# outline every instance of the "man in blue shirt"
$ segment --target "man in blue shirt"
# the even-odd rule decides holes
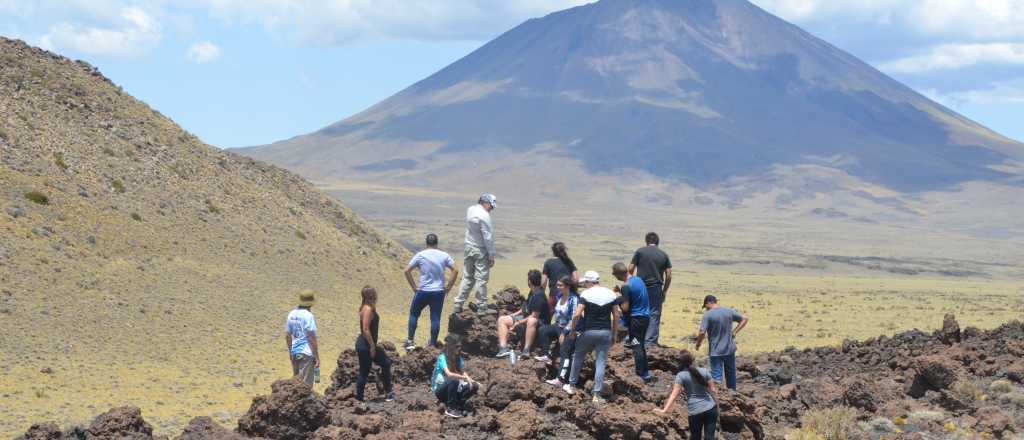
[[[613,265],[612,271],[615,278],[624,283],[619,289],[622,298],[621,309],[628,318],[627,326],[628,330],[627,345],[631,347],[633,351],[636,374],[646,382],[650,382],[652,378],[648,370],[645,339],[647,330],[650,323],[650,305],[647,288],[641,277],[629,275],[626,265],[620,262]]]
[[[446,294],[451,290],[454,285],[458,275],[453,258],[448,254],[438,249],[438,237],[432,233],[426,236],[426,248],[415,255],[411,260],[404,272],[407,281],[415,293],[410,308],[408,323],[408,338],[404,345],[405,350],[410,351],[415,348],[414,339],[418,321],[423,308],[430,306],[430,318],[431,324],[430,345],[438,348],[438,336],[440,328],[441,312]],[[415,269],[419,271],[419,286],[415,282],[412,273]],[[445,269],[450,273],[446,284],[445,282]]]

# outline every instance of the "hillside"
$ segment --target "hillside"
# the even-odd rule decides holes
[[[869,184],[903,193],[954,189],[964,182],[977,181],[1020,184],[1024,147],[928,99],[849,54],[743,0],[604,0],[526,21],[458,61],[359,114],[307,135],[242,152],[285,166],[317,181],[358,180],[439,188],[476,183],[481,177],[519,183],[521,191],[557,198],[572,190],[599,193],[595,187],[653,181],[679,183],[717,193],[744,193],[740,200],[757,195],[745,186],[793,188],[792,174],[825,175],[834,188],[813,189],[825,193]],[[720,186],[740,188],[720,191]]]
[[[359,302],[358,291],[365,283],[379,287],[385,312],[405,310],[406,300],[400,273],[407,252],[342,205],[290,172],[209,146],[120,89],[84,62],[75,62],[12,40],[0,40],[0,334],[0,436],[9,436],[39,416],[71,421],[89,415],[106,402],[137,402],[162,425],[182,427],[192,412],[217,413],[226,422],[244,410],[245,397],[288,372],[281,327],[299,289],[311,288],[320,293],[317,312],[328,359],[350,345],[357,326],[353,318]]]

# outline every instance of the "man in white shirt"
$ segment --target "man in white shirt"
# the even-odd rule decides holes
[[[418,320],[423,308],[430,306],[430,319],[431,323],[430,346],[438,347],[438,336],[440,328],[441,314],[444,298],[454,285],[458,275],[453,258],[445,252],[438,249],[438,236],[432,233],[426,236],[426,248],[415,255],[411,260],[404,272],[407,281],[414,292],[414,297],[411,304],[408,322],[408,336],[404,348],[408,351],[415,349],[414,338]],[[413,270],[418,270],[420,274],[419,286],[415,282],[412,274]],[[445,276],[446,268],[450,274],[446,283]]]
[[[466,218],[467,228],[465,236],[465,252],[463,272],[463,278],[460,290],[454,301],[455,313],[461,312],[465,303],[469,298],[470,291],[475,291],[476,302],[475,307],[477,313],[487,313],[487,299],[486,286],[489,279],[490,269],[494,264],[496,254],[490,212],[497,206],[497,198],[492,194],[486,193],[480,196],[478,203],[468,208]]]
[[[300,293],[298,307],[289,313],[286,320],[286,340],[289,351],[289,355],[293,369],[293,375],[312,387],[315,380],[315,373],[320,364],[317,335],[317,328],[314,316],[310,310],[315,302],[315,293],[310,290],[304,290]]]

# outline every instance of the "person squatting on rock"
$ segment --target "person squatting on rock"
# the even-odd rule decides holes
[[[712,377],[720,383],[725,382],[730,389],[736,390],[736,351],[735,336],[748,324],[748,318],[732,309],[719,306],[716,296],[708,295],[703,300],[703,308],[706,309],[701,322],[695,346],[698,351],[704,339],[708,338],[709,358]],[[737,326],[733,328],[733,322],[739,322]]]
[[[445,412],[447,416],[458,418],[468,414],[466,404],[467,400],[478,392],[480,385],[465,372],[464,360],[461,354],[461,336],[450,334],[446,336],[444,346],[436,361],[431,380],[431,388],[440,402],[445,404]]]
[[[565,276],[555,284],[560,293],[555,306],[555,323],[541,328],[540,333],[540,347],[545,354],[535,359],[550,364],[551,356],[550,346],[552,339],[558,338],[559,343],[559,370],[556,377],[546,382],[559,388],[569,381],[573,355],[575,350],[576,341],[581,329],[571,327],[573,315],[579,303],[579,297],[574,279],[570,276]],[[583,326],[580,321],[577,326]]]
[[[659,248],[660,240],[658,233],[650,232],[645,235],[645,246],[636,250],[629,266],[628,272],[641,278],[645,283],[648,295],[650,312],[650,320],[645,343],[650,347],[658,344],[660,333],[660,323],[663,304],[672,281],[672,265],[668,255]]]
[[[379,349],[377,345],[379,334],[379,316],[376,311],[377,293],[375,289],[366,285],[361,291],[362,301],[359,311],[360,335],[356,337],[355,347],[359,361],[359,370],[356,382],[356,400],[364,401],[364,392],[368,376],[373,363],[377,363],[381,368],[381,378],[386,395],[385,400],[392,402],[395,398],[392,387],[391,362],[383,349]]]
[[[512,352],[508,345],[508,334],[521,325],[526,325],[523,343],[522,356],[529,356],[539,326],[548,324],[550,320],[548,305],[544,290],[541,286],[542,275],[538,270],[534,269],[528,272],[527,281],[531,292],[522,308],[513,314],[500,317],[497,322],[497,333],[499,340],[499,350],[496,357],[510,356]]]
[[[575,283],[579,278],[577,268],[568,254],[568,250],[564,243],[560,242],[556,242],[550,247],[555,258],[550,258],[544,262],[542,270],[542,279],[541,286],[548,288],[548,294],[549,312],[554,313],[554,309],[559,293],[555,284],[565,276],[570,276]]]
[[[571,327],[575,328],[581,318],[584,322],[583,326],[585,330],[576,343],[569,384],[563,385],[563,391],[572,395],[579,382],[579,374],[586,357],[590,352],[596,352],[595,372],[592,401],[598,404],[606,401],[599,395],[604,385],[604,377],[608,351],[618,327],[620,317],[619,296],[611,290],[599,285],[600,277],[596,271],[587,271],[581,279],[585,289],[580,295],[580,302],[573,316]]]
[[[645,339],[650,321],[649,301],[646,286],[640,277],[629,275],[625,264],[620,262],[613,265],[612,270],[613,276],[624,284],[617,289],[621,295],[621,308],[628,331],[627,336],[627,346],[632,346],[636,374],[648,383],[652,380],[648,368]]]
[[[432,233],[427,235],[425,240],[426,248],[415,255],[410,261],[404,272],[406,280],[413,289],[414,295],[410,308],[408,324],[408,337],[403,347],[408,351],[415,348],[414,338],[419,317],[423,309],[429,305],[430,311],[430,335],[429,346],[438,347],[438,335],[440,330],[441,314],[445,297],[452,288],[458,276],[453,258],[448,254],[438,249],[438,236]],[[420,275],[419,285],[413,280],[412,270],[418,270]],[[445,280],[445,269],[450,273],[446,284]]]
[[[487,298],[486,287],[490,274],[490,269],[494,266],[496,253],[490,212],[497,207],[497,199],[493,194],[485,193],[478,198],[478,203],[468,207],[466,216],[465,251],[464,257],[463,278],[459,293],[455,296],[454,305],[455,314],[461,312],[471,292],[475,292],[475,307],[478,313],[487,313]]]
[[[315,318],[310,309],[315,303],[315,293],[310,290],[303,290],[299,295],[298,307],[287,314],[285,330],[289,356],[293,372],[293,376],[312,386],[315,380],[315,371],[319,368],[320,362],[317,337],[317,329]]]
[[[657,413],[665,414],[672,408],[675,401],[681,393],[685,392],[686,397],[689,427],[691,440],[715,440],[718,416],[718,408],[715,397],[717,393],[715,383],[706,369],[695,367],[693,355],[687,351],[683,351],[680,360],[680,370],[675,379],[671,393],[662,408],[655,409]]]

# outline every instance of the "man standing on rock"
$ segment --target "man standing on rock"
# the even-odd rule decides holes
[[[650,382],[652,378],[648,370],[645,339],[650,320],[648,295],[645,283],[639,277],[628,274],[626,265],[620,262],[613,265],[612,271],[615,278],[624,283],[619,289],[621,296],[621,307],[628,330],[627,345],[632,346],[636,373],[640,377],[646,382]]]
[[[478,198],[478,203],[468,208],[466,217],[465,252],[463,272],[463,278],[460,290],[454,301],[454,313],[459,313],[468,299],[471,291],[475,292],[475,302],[474,307],[479,315],[487,312],[487,301],[486,286],[489,279],[490,271],[494,264],[496,254],[490,212],[497,207],[497,199],[493,194],[485,193]]]
[[[404,272],[407,281],[414,291],[414,295],[410,308],[408,323],[408,336],[404,348],[408,351],[415,349],[414,338],[420,314],[425,307],[430,306],[430,346],[438,348],[438,336],[440,328],[441,314],[444,298],[453,286],[458,276],[453,258],[445,252],[438,249],[438,236],[432,233],[426,236],[426,248],[415,255],[411,260]],[[420,280],[418,287],[412,276],[412,270],[419,270]],[[446,268],[450,273],[446,284],[445,280],[445,272]]]
[[[319,369],[320,363],[317,336],[317,328],[314,316],[310,310],[315,302],[315,293],[310,290],[304,290],[300,293],[298,307],[289,313],[286,320],[286,339],[294,377],[295,377],[312,386],[315,380],[315,372]]]
[[[697,351],[706,337],[709,341],[709,351],[711,371],[711,375],[717,382],[722,383],[724,378],[729,389],[736,390],[736,354],[737,349],[734,337],[748,324],[748,318],[732,309],[719,306],[716,297],[712,295],[708,295],[704,298],[703,307],[706,311],[703,316],[696,342]],[[733,322],[739,322],[737,326],[733,328]]]
[[[645,237],[645,246],[636,250],[628,269],[629,274],[638,276],[643,280],[648,292],[650,320],[645,343],[648,348],[658,344],[660,333],[660,322],[663,304],[672,281],[672,265],[668,255],[659,248],[660,239],[657,233],[649,232]]]

